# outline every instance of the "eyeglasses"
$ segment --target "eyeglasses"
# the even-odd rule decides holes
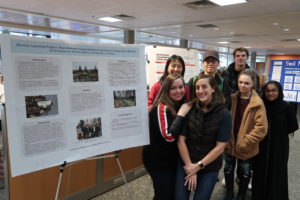
[[[271,89],[273,90],[266,90],[263,92],[268,93],[277,93],[279,91],[275,89]]]

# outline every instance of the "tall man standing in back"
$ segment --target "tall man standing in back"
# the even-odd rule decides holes
[[[246,48],[242,47],[238,47],[240,48],[236,48],[233,53],[234,58],[234,62],[229,65],[227,69],[223,72],[222,73],[222,77],[227,77],[227,80],[231,89],[232,94],[238,91],[238,88],[237,79],[240,72],[245,70],[246,69],[250,69],[249,64],[248,66],[247,61],[249,56],[249,52]],[[260,95],[260,87],[259,78],[257,74],[256,79],[256,90]]]

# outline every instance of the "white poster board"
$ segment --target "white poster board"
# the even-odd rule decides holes
[[[158,81],[164,72],[164,69],[168,58],[175,54],[176,55],[178,55],[182,57],[185,63],[185,72],[184,79],[186,83],[194,76],[199,74],[200,73],[199,62],[199,51],[192,49],[176,48],[172,47],[152,46],[147,46],[146,49],[147,58],[148,62],[147,67],[147,83],[149,84],[149,88],[151,88],[154,83]]]
[[[45,39],[37,39],[12,36],[1,36],[1,43],[2,63],[5,81],[7,125],[12,177],[26,173],[62,164],[65,161],[70,162],[117,150],[149,144],[145,62],[145,50],[143,45],[98,45],[91,43]]]

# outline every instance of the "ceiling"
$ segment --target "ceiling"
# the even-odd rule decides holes
[[[279,53],[294,54],[300,54],[300,34],[300,0],[249,0],[248,3],[226,6],[212,6],[196,8],[191,8],[183,5],[194,1],[191,0],[75,0],[0,0],[0,29],[2,30],[10,28],[26,30],[32,33],[40,31],[61,33],[93,37],[98,37],[110,39],[119,39],[123,37],[123,29],[128,29],[152,34],[156,34],[169,37],[167,39],[178,38],[205,44],[199,47],[204,49],[208,46],[220,46],[234,48],[242,46],[249,47],[251,51],[266,55]],[[120,14],[134,17],[135,18],[113,23],[97,20],[101,17],[120,15]],[[147,42],[158,42],[149,34],[143,38]],[[219,44],[219,42],[226,41],[231,42],[228,44]],[[206,28],[202,26],[209,24],[214,26]],[[140,33],[138,37],[144,37]],[[287,32],[283,29],[289,29]]]

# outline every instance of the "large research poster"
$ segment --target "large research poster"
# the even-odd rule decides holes
[[[1,47],[3,70],[5,78],[6,106],[7,122],[12,177],[26,173],[62,164],[64,160],[70,162],[117,150],[149,144],[146,86],[145,57],[145,47],[140,45],[97,45],[90,43],[84,43],[46,39],[32,39],[19,37],[1,36]]]

